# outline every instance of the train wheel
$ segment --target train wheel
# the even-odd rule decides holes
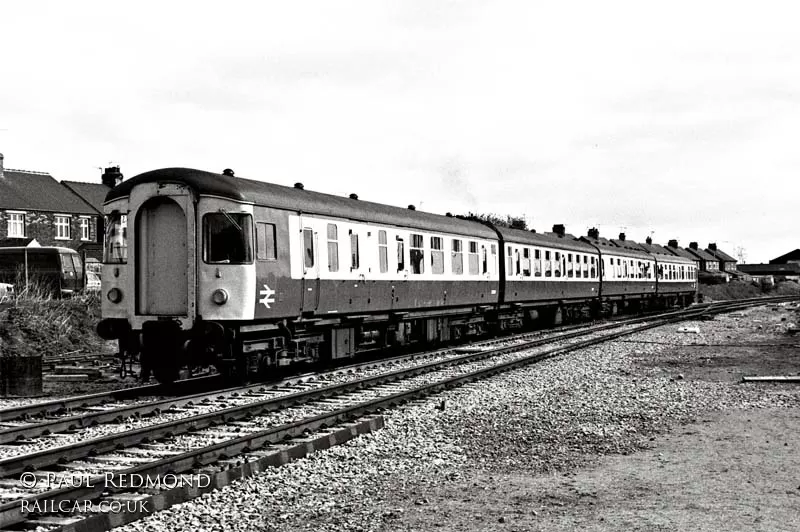
[[[177,380],[178,380],[180,371],[176,364],[161,364],[154,368],[153,371],[155,377],[158,382],[162,384],[170,384]]]

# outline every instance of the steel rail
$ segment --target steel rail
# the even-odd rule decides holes
[[[209,387],[219,383],[219,376],[213,375],[177,381],[169,385],[155,384],[121,389],[112,391],[76,396],[19,406],[0,410],[0,422],[13,421],[30,417],[56,414],[78,408],[93,406],[109,402],[136,398],[146,396],[154,396],[188,392]]]

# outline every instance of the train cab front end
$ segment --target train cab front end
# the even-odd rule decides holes
[[[152,372],[161,383],[177,379],[182,366],[211,365],[220,354],[215,349],[229,332],[226,323],[253,318],[255,281],[253,239],[252,205],[216,196],[202,194],[189,179],[145,179],[136,178],[127,195],[107,201],[102,289],[102,319],[97,331],[102,338],[119,340],[121,354],[139,354],[144,379]]]

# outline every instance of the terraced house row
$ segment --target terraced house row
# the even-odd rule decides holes
[[[50,173],[36,171],[5,168],[4,156],[0,153],[0,247],[19,246],[59,246],[73,249],[82,254],[86,262],[99,262],[102,254],[103,228],[102,206],[106,195],[111,188],[123,180],[118,166],[105,169],[98,183],[70,181],[57,181]]]

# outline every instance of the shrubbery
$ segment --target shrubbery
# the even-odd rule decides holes
[[[33,289],[13,297],[7,298],[0,306],[0,353],[4,356],[29,356],[39,354],[45,356],[61,355],[72,352],[84,352],[93,353],[100,352],[106,343],[96,335],[95,328],[100,318],[100,302],[97,296],[91,294],[81,295],[66,299],[55,299],[42,295],[42,291]]]
[[[732,282],[722,284],[710,285],[700,284],[699,292],[703,297],[705,301],[714,301],[753,298],[763,296],[800,295],[800,284],[793,282],[780,282],[772,288],[763,288],[748,282],[738,281],[730,281]]]

